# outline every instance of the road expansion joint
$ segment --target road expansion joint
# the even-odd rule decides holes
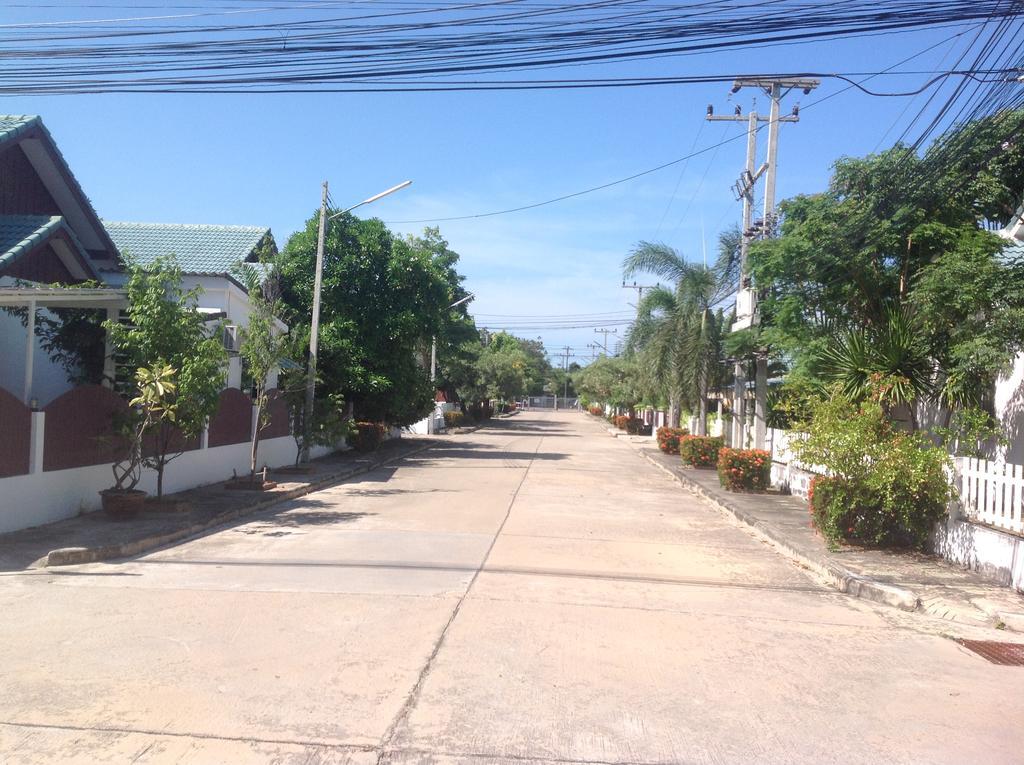
[[[379,747],[377,762],[381,765],[385,762],[385,754],[389,749],[401,725],[407,720],[421,693],[423,685],[433,666],[450,629],[460,612],[480,574],[484,569],[504,528],[507,523],[520,492],[527,479],[544,439],[543,435],[538,440],[534,453],[509,502],[505,513],[479,565],[474,572],[467,586],[455,605],[449,618],[442,629],[408,696],[382,737]]]

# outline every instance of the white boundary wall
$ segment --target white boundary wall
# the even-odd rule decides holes
[[[0,534],[64,519],[101,508],[98,491],[111,487],[113,480],[110,463],[55,471],[40,472],[0,479]],[[167,494],[229,479],[234,471],[241,475],[249,472],[250,443],[242,443],[188,451],[170,463],[165,470],[163,491]],[[259,465],[280,466],[294,464],[296,446],[291,436],[261,440],[258,455]],[[138,487],[152,494],[156,493],[156,472],[145,468]],[[328,447],[317,447],[310,451],[313,458],[335,451]]]
[[[960,458],[957,462],[956,476],[951,476],[961,500],[952,502],[948,517],[936,524],[931,537],[931,551],[951,562],[977,572],[997,583],[1024,591],[1024,536],[992,527],[999,524],[1015,531],[1021,528],[1022,496],[1024,492],[1024,470],[1021,466]],[[792,435],[786,431],[771,429],[768,433],[772,461],[771,484],[806,500],[811,478],[824,471],[815,472],[806,469],[795,460],[789,447]]]

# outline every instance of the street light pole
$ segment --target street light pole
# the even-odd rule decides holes
[[[324,252],[327,217],[328,183],[325,179],[322,188],[322,198],[319,221],[310,335],[306,382],[305,399],[303,413],[303,438],[301,460],[306,463],[309,459],[310,442],[312,434],[312,426],[318,346],[318,337]]]
[[[324,181],[322,188],[322,197],[319,220],[310,338],[306,380],[305,401],[303,412],[303,434],[301,460],[306,463],[309,459],[310,443],[312,432],[312,424],[314,409],[316,370],[317,366],[318,338],[326,228],[328,222],[352,210],[375,201],[410,185],[412,181],[406,181],[360,202],[332,215],[327,216],[328,192],[328,182]]]

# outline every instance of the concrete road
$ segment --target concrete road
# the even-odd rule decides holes
[[[941,633],[963,628],[870,605],[831,591],[716,511],[701,504],[585,415],[525,413],[469,435],[446,438],[435,449],[206,536],[135,560],[0,576],[0,763],[526,763],[1020,763],[1024,754],[1024,668],[991,666]]]

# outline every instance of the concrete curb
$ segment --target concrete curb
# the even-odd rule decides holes
[[[757,536],[771,543],[789,558],[815,572],[840,591],[859,598],[907,611],[916,611],[921,603],[918,595],[911,590],[883,583],[851,571],[826,555],[810,556],[796,546],[781,532],[723,498],[712,495],[696,482],[676,473],[641,451],[642,457],[692,493],[753,529]]]
[[[73,565],[134,556],[199,534],[212,528],[271,507],[277,504],[298,498],[359,475],[430,449],[435,444],[426,444],[372,464],[355,467],[343,472],[330,475],[306,485],[275,494],[271,497],[246,506],[219,514],[203,522],[190,525],[173,531],[128,542],[89,548],[81,547],[61,548],[52,550],[40,560],[39,565],[45,567]]]

